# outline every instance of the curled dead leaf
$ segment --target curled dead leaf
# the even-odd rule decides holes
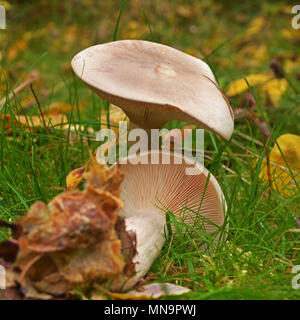
[[[18,248],[18,252],[14,264],[18,271],[15,271],[16,283],[21,286],[23,292],[27,298],[50,299],[54,297],[60,297],[67,298],[72,296],[77,289],[89,291],[93,289],[94,284],[105,284],[121,274],[131,262],[130,254],[123,255],[129,247],[134,252],[135,244],[130,242],[134,240],[130,235],[126,235],[125,224],[118,216],[119,210],[123,207],[123,203],[118,197],[118,190],[123,177],[116,166],[111,170],[107,166],[95,165],[91,159],[92,164],[84,175],[87,180],[83,191],[76,190],[66,191],[58,195],[47,205],[41,201],[35,202],[27,213],[18,223],[22,230],[21,234],[15,242]]]

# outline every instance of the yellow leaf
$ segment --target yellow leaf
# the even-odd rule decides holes
[[[250,23],[249,27],[246,31],[245,35],[246,37],[250,37],[257,34],[262,31],[263,28],[265,24],[265,19],[262,17],[255,17]]]
[[[233,44],[239,46],[242,44],[253,41],[263,30],[266,24],[266,21],[264,17],[257,17],[250,21],[248,29],[243,33],[235,37],[235,39],[233,39]]]
[[[291,134],[284,134],[277,139],[277,143],[279,147],[275,144],[270,154],[270,160],[277,163],[278,164],[284,166],[286,166],[286,164],[279,149],[280,148],[283,154],[285,159],[292,170],[295,170],[300,171],[300,137],[299,135]]]
[[[286,79],[280,79],[276,78],[269,81],[264,84],[263,83],[262,90],[263,92],[267,93],[267,94],[274,105],[275,105],[279,104],[281,96],[284,94],[288,86],[288,83]]]
[[[290,15],[291,13],[291,6],[289,5],[283,4],[285,5],[281,4],[284,6],[280,6],[280,4],[279,7],[281,7],[282,12],[285,14]]]
[[[293,195],[297,190],[297,184],[300,184],[300,136],[292,134],[284,134],[277,139],[277,142],[274,146],[270,154],[270,162],[269,171],[271,180],[272,188],[287,197]],[[269,180],[268,179],[268,171],[266,162],[264,160],[260,174],[260,178],[265,181]],[[290,166],[290,170],[286,166],[286,162]],[[277,143],[280,146],[278,148]],[[280,147],[282,155],[279,149]],[[284,158],[281,156],[284,155]]]
[[[176,10],[177,14],[183,17],[189,19],[187,18],[191,18],[194,14],[194,8],[192,6],[186,5],[181,5],[176,8]]]
[[[289,27],[290,28],[282,29],[281,32],[281,36],[287,40],[292,41],[290,42],[295,42],[299,40],[300,38],[300,34],[299,30],[294,29]]]
[[[227,68],[230,67],[230,60],[228,58],[224,57],[216,56],[215,58],[216,64],[223,68]],[[199,55],[198,56],[199,58]]]
[[[66,180],[67,189],[72,189],[76,188],[83,179],[84,178],[84,174],[86,170],[86,165],[82,166],[84,167],[77,168],[72,171],[67,175]]]
[[[28,45],[28,41],[26,40],[20,40],[16,42],[8,49],[7,54],[6,56],[9,61],[13,60],[21,53],[26,49]]]
[[[100,180],[106,183],[109,178],[109,173],[114,173],[114,171],[109,171],[109,166],[100,164],[97,160],[97,151],[94,151],[85,165],[79,168],[77,168],[73,170],[67,175],[66,180],[67,189],[72,189],[76,188],[81,181],[85,178],[85,173],[89,171],[97,171],[97,175],[102,179]]]
[[[31,128],[42,128],[46,125],[48,127],[49,127],[62,124],[62,123],[67,122],[67,118],[63,115],[61,114],[57,114],[56,115],[52,115],[46,116],[45,114],[43,119],[41,116],[32,116],[16,115],[15,118],[12,118],[8,115],[0,115],[0,120],[1,118],[4,122],[5,121],[4,125],[6,129],[10,129],[14,126],[19,126],[24,127],[26,131],[27,130]]]
[[[244,78],[241,78],[231,82],[226,92],[227,97],[228,96],[235,96],[240,94],[248,90],[248,86],[247,83]],[[251,74],[253,75],[248,75],[246,78],[250,86],[254,86],[260,84],[261,84],[271,79],[271,76],[266,74]]]
[[[277,191],[278,192],[282,195],[286,197],[292,196],[296,193],[298,189],[296,183],[299,185],[300,183],[300,173],[294,172],[293,173],[293,178],[291,175],[288,169],[276,165],[270,164],[269,168],[270,172],[270,176],[272,189]],[[268,179],[268,175],[267,166],[266,162],[264,162],[259,176],[263,181],[267,181]]]
[[[1,5],[6,9],[4,10],[8,10],[7,11],[11,9],[12,5],[7,1],[3,0],[4,1],[0,1],[0,5]]]
[[[123,40],[124,39],[127,38],[132,39],[136,39],[141,38],[144,34],[148,32],[148,28],[146,24],[142,24],[136,21],[130,21],[127,26],[122,35]]]
[[[21,99],[20,104],[21,104],[23,108],[26,108],[36,102],[32,94],[28,95],[27,95]]]
[[[90,38],[91,40],[91,35],[87,28],[73,24],[69,25],[63,29],[59,29],[54,23],[49,23],[47,27],[45,28],[44,32],[53,36],[54,36],[50,50],[53,52],[61,52],[68,53],[75,46],[83,47],[87,47],[91,45]]]
[[[64,102],[55,102],[51,104],[50,104],[48,108],[48,114],[67,113],[68,113],[77,108],[77,106],[72,106],[71,104]],[[85,107],[86,106],[86,102],[79,102],[78,104],[78,108],[81,109]]]
[[[300,60],[298,57],[296,60],[286,59],[283,64],[284,71],[287,73],[291,73],[297,70],[300,70]]]
[[[200,53],[197,49],[190,47],[189,47],[185,49],[184,52],[195,57],[202,59],[204,58],[202,53]]]
[[[126,115],[122,110],[122,109],[114,105],[110,105],[109,116],[109,123],[112,129],[117,135],[119,130],[118,128],[120,120],[121,121],[126,121],[128,125],[129,123],[129,119]],[[102,112],[100,120],[102,129],[108,127],[107,114],[106,112]]]
[[[84,125],[76,124],[71,124],[67,122],[60,127],[62,130],[69,131],[76,134],[79,132],[83,132],[89,135],[95,135],[94,129],[90,127],[85,127]]]
[[[266,44],[258,45],[251,42],[250,42],[241,49],[234,59],[234,62],[236,67],[245,68],[245,66],[254,67],[255,67],[259,64],[257,63],[262,63],[269,60],[269,57],[268,48]]]

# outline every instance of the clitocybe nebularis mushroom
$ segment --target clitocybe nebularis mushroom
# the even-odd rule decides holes
[[[132,261],[135,265],[135,274],[128,281],[123,277],[113,286],[118,289],[121,283],[125,284],[124,289],[132,287],[147,272],[162,249],[165,239],[164,235],[166,223],[166,211],[170,211],[176,216],[177,220],[193,226],[197,229],[201,226],[208,233],[212,233],[224,224],[224,211],[226,211],[226,204],[223,194],[217,181],[201,164],[187,157],[183,157],[179,154],[155,150],[127,157],[127,163],[122,162],[119,166],[124,176],[120,191],[120,198],[125,204],[119,215],[125,218],[126,231],[136,234],[136,254]],[[157,164],[151,163],[151,157],[157,156],[159,160]],[[187,175],[186,168],[193,168],[193,175]],[[169,164],[163,162],[163,157],[170,160]]]
[[[226,139],[231,137],[233,130],[233,112],[226,98],[219,88],[211,70],[205,62],[168,46],[147,41],[137,40],[122,40],[89,47],[77,54],[72,61],[72,67],[76,75],[104,99],[122,108],[134,124],[145,129],[161,128],[168,120],[179,120],[195,124],[217,133]]]

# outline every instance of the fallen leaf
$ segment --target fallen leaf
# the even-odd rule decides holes
[[[72,171],[67,175],[66,180],[67,189],[75,189],[83,179],[84,178],[84,174],[86,170],[86,165],[79,168],[77,168]]]
[[[122,38],[125,39],[136,39],[140,38],[149,31],[148,30],[147,24],[143,23],[139,23],[138,21],[131,20],[133,21],[130,21],[122,33]]]
[[[296,193],[298,189],[296,184],[300,184],[300,136],[295,135],[291,134],[286,134],[281,136],[277,139],[277,143],[279,146],[285,158],[285,162],[279,149],[276,143],[270,153],[270,156],[269,175],[268,173],[268,164],[264,161],[262,165],[261,171],[259,177],[264,181],[268,181],[268,176],[270,175],[272,188],[278,192],[285,196],[290,196]],[[289,166],[290,170],[287,167],[286,162],[287,162]],[[290,169],[293,172],[291,174]]]
[[[8,50],[6,56],[9,61],[11,61],[15,59],[19,54],[25,51],[25,50],[28,46],[28,40],[27,40],[21,39],[23,40],[19,40],[12,44]]]
[[[101,125],[101,129],[110,127],[117,135],[119,132],[119,124],[122,120],[123,121],[127,122],[127,126],[129,123],[129,119],[125,113],[122,109],[114,105],[110,105],[109,112],[109,118],[107,117],[107,113],[105,112],[102,113],[100,119]]]
[[[288,164],[292,170],[300,171],[300,137],[299,135],[291,134],[285,134],[280,136],[277,140],[277,144],[275,144],[270,154],[270,160],[280,165],[285,166],[287,161]],[[282,153],[283,153],[286,162],[285,162],[282,156]],[[280,148],[282,152],[281,154],[280,150],[278,149]],[[278,147],[279,144],[279,148]]]
[[[152,284],[146,285],[136,290],[132,290],[125,293],[120,293],[110,292],[109,295],[115,299],[126,300],[141,300],[158,299],[164,297],[164,296],[181,295],[190,291],[190,289],[180,286],[169,283],[154,283]]]
[[[294,60],[288,59],[286,59],[283,64],[284,71],[287,73],[291,73],[295,71],[296,70],[300,70],[300,58],[298,58]]]
[[[36,103],[36,101],[32,94],[31,94],[29,95],[28,95],[22,98],[20,102],[20,103],[24,109],[25,108],[26,108],[31,105],[35,103]]]
[[[288,86],[288,83],[286,79],[282,78],[277,78],[269,81],[264,84],[263,85],[261,89],[263,92],[267,93],[268,96],[274,105],[278,105],[282,96],[285,92]]]
[[[59,114],[55,114],[57,115],[44,115],[44,119],[40,116],[31,116],[17,115],[13,118],[12,119],[10,115],[0,115],[0,120],[4,121],[4,125],[5,129],[10,130],[14,127],[22,126],[25,130],[29,130],[32,128],[36,129],[39,128],[52,126],[60,125],[65,122],[67,122],[67,119],[65,115]],[[44,122],[45,119],[45,124]]]
[[[252,20],[251,21],[247,30],[246,31],[245,35],[244,35],[247,39],[252,37],[252,36],[256,35],[261,32],[266,22],[265,18],[263,17],[257,17]]]
[[[188,19],[192,17],[195,13],[193,7],[194,6],[184,5],[180,5],[176,7],[176,13],[181,16]]]
[[[73,110],[76,110],[77,106],[77,105],[72,105],[68,103],[64,102],[55,102],[51,104],[50,104],[47,110],[47,112],[49,115],[53,115],[63,113],[69,113]],[[79,101],[78,106],[79,109],[83,109],[88,104],[85,102],[80,102]]]
[[[57,196],[47,205],[40,201],[35,202],[18,223],[22,229],[21,235],[15,240],[18,246],[18,253],[14,265],[19,270],[17,280],[27,298],[49,299],[59,296],[69,297],[73,295],[75,289],[87,290],[92,289],[94,283],[100,284],[112,279],[122,273],[127,263],[132,263],[122,254],[123,244],[117,235],[125,231],[125,223],[121,223],[118,214],[124,203],[118,198],[118,190],[123,177],[117,167],[110,169],[106,166],[98,165],[91,166],[89,171],[85,173],[86,182],[84,191],[75,190],[63,192]],[[118,232],[115,226],[118,221]]]
[[[280,35],[287,40],[288,40],[293,43],[299,41],[300,37],[300,35],[299,30],[297,30],[293,28],[285,28],[280,31]]]
[[[259,45],[252,42],[248,42],[243,48],[241,48],[240,54],[235,57],[234,62],[235,60],[235,65],[239,67],[252,66],[252,67],[257,66],[258,63],[262,63],[268,60],[269,58],[268,48],[266,44],[261,44]]]
[[[248,90],[248,85],[244,78],[241,78],[231,82],[226,92],[226,95],[231,97],[234,96],[238,95]],[[257,85],[262,84],[271,79],[271,76],[267,74],[251,74],[253,75],[248,75],[246,78],[250,86],[254,86]]]

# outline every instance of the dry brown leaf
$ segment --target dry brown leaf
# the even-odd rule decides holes
[[[114,195],[118,197],[119,195],[119,189],[118,187],[124,177],[120,173],[116,166],[112,168],[109,171],[105,169],[107,167],[98,163],[96,155],[96,150],[91,156],[87,163],[83,166],[79,168],[74,169],[67,175],[66,182],[67,188],[70,184],[70,189],[75,188],[75,184],[79,184],[85,176],[86,176],[89,181],[93,181],[97,184],[100,185]]]
[[[49,299],[60,296],[66,298],[74,294],[74,289],[79,288],[86,290],[92,289],[94,283],[104,283],[122,273],[127,262],[122,253],[122,243],[119,236],[122,225],[125,233],[125,224],[120,223],[118,212],[123,206],[122,201],[117,197],[119,187],[123,177],[116,166],[111,170],[107,166],[91,165],[89,171],[85,173],[86,182],[84,191],[75,190],[63,192],[54,198],[48,205],[39,201],[34,203],[26,215],[22,218],[18,224],[22,229],[21,234],[16,242],[19,250],[14,265],[20,271],[17,276],[17,281],[21,286],[27,298]],[[118,230],[115,228],[118,220]]]

